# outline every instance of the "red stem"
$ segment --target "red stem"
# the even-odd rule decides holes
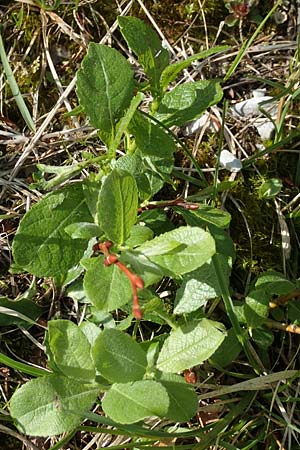
[[[105,257],[104,262],[104,266],[109,266],[115,263],[119,268],[128,278],[131,284],[133,295],[133,303],[132,310],[134,317],[138,320],[142,320],[142,311],[140,307],[137,292],[137,288],[142,289],[144,288],[144,283],[142,279],[136,274],[130,271],[123,263],[119,261],[117,255],[109,253],[109,248],[113,245],[111,241],[106,241],[103,243],[99,243],[97,246],[99,250],[101,250]]]

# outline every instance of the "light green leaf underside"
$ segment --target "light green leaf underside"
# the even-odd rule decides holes
[[[129,237],[132,226],[135,224],[137,218],[138,200],[138,191],[134,177],[129,173],[124,171],[115,169],[108,175],[103,184],[98,203],[98,220],[100,227],[104,232],[108,239],[117,244],[122,244]]]
[[[137,422],[149,416],[155,416],[164,417],[167,413],[169,405],[169,398],[166,390],[160,383],[150,380],[143,380],[132,383],[120,384],[113,384],[111,388],[106,394],[102,403],[102,406],[105,413],[115,421],[119,423],[126,423],[128,424]]]
[[[206,262],[215,252],[215,245],[214,240],[210,234],[202,229],[197,227],[180,227],[169,232],[162,234],[154,239],[143,244],[138,249],[139,253],[142,253],[145,257],[165,270],[167,274],[181,275],[196,269]]]
[[[202,363],[210,357],[216,350],[225,338],[225,332],[222,324],[206,319],[202,319],[201,321],[187,324],[171,332],[170,336],[165,340],[157,361],[157,367],[162,371],[175,373]]]
[[[138,343],[133,340],[129,335],[115,329],[105,329],[96,340],[92,352],[96,366],[102,376],[113,382],[121,382],[125,383],[129,381],[133,381],[141,379],[145,373],[147,365],[147,360],[146,355]]]
[[[82,261],[86,271],[83,284],[84,290],[88,298],[97,310],[108,312],[119,308],[130,301],[132,297],[132,293],[130,281],[120,269],[114,264],[108,267],[103,264],[104,259],[103,255],[98,257]]]
[[[10,402],[10,412],[20,432],[34,436],[51,436],[63,433],[73,429],[80,424],[81,420],[80,414],[90,409],[96,399],[99,388],[94,385],[89,385],[61,376],[52,375],[30,380],[14,393]]]
[[[167,126],[181,126],[188,122],[201,116],[206,109],[220,101],[223,95],[222,89],[219,83],[215,81],[203,80],[184,84],[175,87],[172,91],[166,93],[162,100],[157,113],[156,118],[161,121]]]
[[[51,320],[48,324],[48,343],[54,362],[64,375],[76,379],[80,379],[89,382],[95,380],[95,367],[90,352],[90,345],[87,338],[77,325],[68,320]]]

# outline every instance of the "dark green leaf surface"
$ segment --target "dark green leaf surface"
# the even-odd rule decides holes
[[[98,223],[108,239],[117,244],[123,244],[130,234],[132,226],[134,225],[137,219],[138,199],[138,192],[136,183],[134,178],[130,173],[119,170],[113,170],[107,177],[104,182],[101,190],[98,205]]]
[[[65,232],[65,228],[69,225],[75,222],[92,222],[93,220],[86,205],[81,185],[77,184],[71,184],[60,190],[54,192],[47,195],[29,210],[25,215],[21,221],[13,242],[13,255],[15,263],[24,270],[40,277],[48,276],[59,277],[79,262],[87,247],[88,239],[73,239]]]
[[[270,297],[274,295],[285,295],[293,291],[297,286],[289,280],[281,273],[274,271],[270,270],[261,274],[258,278],[255,284],[255,288],[264,289],[265,291]]]
[[[96,399],[99,389],[96,385],[89,385],[61,376],[51,375],[31,380],[13,393],[10,403],[10,412],[20,432],[35,436],[43,436],[47,437],[63,433],[71,430],[80,424],[81,420],[80,414],[91,408]]]
[[[185,422],[191,419],[195,415],[198,405],[198,401],[196,393],[193,387],[185,382],[184,378],[178,375],[170,373],[162,373],[158,379],[167,391],[169,398],[169,408],[166,417],[174,421],[179,422]]]
[[[187,223],[192,226],[197,226],[204,227],[207,225],[213,225],[220,228],[228,228],[230,223],[231,217],[229,213],[225,211],[220,209],[214,208],[208,205],[201,204],[198,209],[194,211],[184,210],[181,208],[176,207],[176,211],[180,213],[185,219]]]
[[[150,81],[151,90],[154,96],[160,95],[160,77],[162,72],[169,63],[169,56],[167,50],[163,48],[160,40],[152,28],[151,28],[142,21],[134,17],[123,16],[119,16],[118,19],[120,30],[128,45],[138,58],[138,59]]]
[[[18,325],[21,326],[28,327],[28,323],[30,324],[31,321],[35,321],[42,313],[42,309],[32,301],[28,299],[24,298],[17,300],[12,300],[5,297],[0,297],[0,326]]]
[[[51,356],[58,369],[65,375],[72,378],[84,380],[85,382],[89,382],[95,380],[95,367],[90,352],[90,345],[88,340],[85,335],[77,325],[68,320],[52,320],[48,322],[48,345],[51,352]]]
[[[215,365],[218,367],[225,367],[233,362],[237,356],[238,356],[242,349],[242,347],[236,336],[234,329],[230,328],[227,332],[225,338],[221,344],[218,348],[213,354],[209,361],[213,366]]]
[[[223,96],[223,92],[219,83],[215,81],[202,80],[197,82],[187,83],[177,86],[171,91],[165,94],[160,105],[156,118],[161,121],[167,126],[172,126],[174,125],[181,126],[190,121],[200,117],[207,108],[219,102]]]
[[[149,228],[146,226],[142,226],[144,225],[137,224],[132,227],[130,235],[128,239],[126,240],[125,245],[128,247],[133,248],[139,245],[140,245],[146,241],[151,240],[153,237],[153,231]]]
[[[111,388],[106,394],[103,400],[102,405],[104,412],[115,421],[119,423],[126,423],[128,424],[137,422],[149,416],[154,416],[165,417],[168,411],[169,405],[169,397],[165,388],[158,382],[150,380],[143,380],[131,383],[113,384]]]
[[[198,322],[192,322],[180,327],[171,333],[164,343],[158,358],[157,365],[158,369],[164,372],[170,372],[175,373],[202,363],[206,360],[214,353],[224,340],[226,334],[222,324],[207,319],[203,319]]]
[[[269,303],[270,299],[263,289],[255,289],[250,292],[246,298],[244,308],[244,312],[247,324],[250,328],[254,328],[259,326],[265,321],[269,314]]]
[[[105,329],[95,341],[92,352],[96,367],[103,377],[112,382],[120,383],[124,383],[141,379],[145,373],[147,365],[146,353],[142,349],[137,342],[132,339],[129,335],[115,329]]]
[[[114,264],[108,267],[103,264],[104,258],[103,256],[96,257],[82,262],[86,270],[83,286],[88,298],[97,310],[108,312],[117,309],[130,301],[132,297],[132,293],[130,281],[120,269]]]
[[[169,158],[171,157],[175,149],[175,145],[173,140],[170,135],[166,133],[163,129],[142,114],[138,112],[136,112],[130,124],[129,129],[130,133],[134,135],[135,139],[135,145],[139,148],[141,155],[145,156],[146,155],[151,156],[162,157],[163,156]]]
[[[149,199],[162,188],[165,183],[170,181],[170,175],[173,169],[174,162],[172,156],[143,156],[142,152],[138,148],[133,155],[127,155],[117,160],[116,167],[127,171],[133,175],[137,184],[139,193],[139,197],[145,200]]]
[[[77,73],[77,87],[76,91],[80,102],[90,119],[91,124],[105,133],[113,134],[117,120],[122,117],[125,110],[129,105],[133,94],[134,85],[133,78],[133,72],[130,65],[124,57],[116,50],[107,46],[91,42],[89,45],[88,52],[82,62],[81,67]]]

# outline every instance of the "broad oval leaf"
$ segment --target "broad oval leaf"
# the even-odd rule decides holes
[[[188,226],[175,229],[160,235],[152,240],[141,245],[137,250],[154,263],[165,270],[165,274],[181,275],[196,269],[205,263],[215,252],[215,245],[214,240],[210,234],[202,229],[197,227],[191,227]]]
[[[139,344],[135,341],[127,334],[115,329],[105,329],[96,340],[92,350],[92,354],[95,362],[96,368],[100,371],[101,375],[110,381],[118,383],[125,383],[129,381],[141,380],[146,371],[147,363],[146,353],[142,349]]]
[[[226,333],[223,324],[206,319],[203,319],[198,322],[192,322],[180,327],[174,331],[171,332],[169,337],[165,340],[157,361],[157,367],[162,371],[175,373],[199,364],[208,359],[214,353],[224,340]]]
[[[214,265],[212,259],[194,271],[186,274],[180,287],[176,293],[174,313],[179,314],[189,313],[198,309],[206,304],[207,300],[215,298],[222,295]],[[222,254],[215,254],[215,257],[219,259],[223,272],[229,284],[230,266],[230,259],[226,256]]]
[[[154,416],[165,417],[168,411],[169,405],[169,397],[165,388],[158,382],[150,380],[144,380],[131,383],[113,384],[111,388],[106,394],[103,400],[102,405],[104,412],[115,421],[122,424],[128,424],[137,422],[149,416]]]
[[[158,379],[161,383],[166,389],[170,400],[168,411],[166,417],[174,421],[179,422],[185,422],[191,419],[195,414],[197,410],[198,402],[197,396],[195,391],[192,385],[185,382],[184,377],[171,373],[161,373]]]
[[[25,215],[21,221],[13,242],[13,255],[15,264],[19,267],[37,276],[42,277],[48,276],[59,277],[66,273],[69,269],[78,264],[86,249],[88,244],[88,239],[73,239],[66,233],[65,228],[69,225],[75,222],[94,222],[86,204],[81,185],[77,184],[73,184],[47,195],[38,203],[33,206]]]
[[[114,264],[108,267],[103,264],[104,259],[103,255],[98,257],[83,261],[82,262],[86,270],[83,284],[84,290],[88,298],[97,310],[108,312],[119,308],[130,301],[132,297],[132,291],[130,281],[120,269]]]
[[[107,177],[104,182],[101,190],[97,207],[98,215],[98,220],[100,227],[104,232],[107,238],[117,244],[123,244],[130,234],[131,230],[137,219],[138,201],[138,192],[136,183],[134,178],[130,173],[120,170],[114,169]]]
[[[129,106],[134,90],[133,72],[129,63],[119,52],[114,49],[107,46],[91,42],[89,45],[87,54],[83,60],[80,68],[77,73],[77,86],[76,91],[80,102],[94,127],[105,133],[114,134],[115,127],[117,120],[121,118],[125,110]]]
[[[88,382],[95,380],[95,367],[91,356],[90,349],[91,347],[87,338],[78,326],[69,320],[53,320],[48,322],[48,332],[47,341],[51,353],[51,357],[59,370],[65,375],[72,378],[84,380]]]
[[[51,436],[63,433],[72,430],[79,425],[82,419],[80,415],[85,411],[90,409],[95,401],[99,390],[98,386],[75,381],[66,377],[54,375],[47,376],[31,380],[15,391],[10,401],[10,413],[19,431],[28,435],[37,436]]]
[[[139,112],[136,112],[129,126],[130,133],[134,135],[136,145],[139,149],[142,156],[151,156],[171,158],[173,153],[175,150],[175,145],[174,141],[169,134],[157,124],[146,117]]]
[[[176,87],[171,91],[165,94],[159,107],[156,118],[161,121],[167,126],[181,126],[190,121],[200,117],[207,108],[219,102],[223,95],[222,88],[218,82],[209,80],[203,80],[199,81],[183,84]]]
[[[184,217],[188,225],[204,227],[208,225],[213,225],[217,227],[227,229],[230,223],[231,215],[226,211],[222,210],[218,208],[214,208],[208,205],[201,204],[197,210],[193,211],[185,210],[182,208],[175,207],[174,209],[180,214]]]
[[[65,229],[66,233],[74,239],[90,239],[93,237],[98,237],[102,235],[103,233],[99,226],[93,223],[85,222],[78,222],[80,223],[75,223],[68,225]]]

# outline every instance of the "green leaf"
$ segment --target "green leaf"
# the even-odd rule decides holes
[[[158,124],[153,122],[147,117],[138,112],[134,116],[129,127],[129,132],[134,135],[136,145],[139,149],[142,156],[148,155],[149,156],[164,157],[171,158],[175,148],[174,140]]]
[[[52,166],[41,164],[37,164],[37,168],[39,169],[39,173],[35,173],[35,177],[38,177],[38,181],[34,182],[31,186],[41,190],[50,190],[59,185],[65,182],[80,173],[82,169],[82,164],[74,164],[70,166]],[[46,173],[56,174],[53,178],[45,180],[44,175]]]
[[[157,113],[156,118],[167,126],[181,126],[190,121],[200,117],[207,108],[219,102],[223,95],[222,89],[219,83],[215,81],[203,80],[184,84],[175,87],[172,91],[166,93],[162,100]]]
[[[31,380],[15,391],[10,401],[10,413],[19,431],[28,435],[48,437],[70,431],[80,424],[81,420],[80,414],[91,408],[96,399],[99,389],[96,385],[89,385],[61,376],[51,375]]]
[[[263,199],[271,199],[276,197],[280,192],[282,188],[282,182],[280,179],[272,178],[268,180],[263,182],[258,191],[259,193],[259,197]]]
[[[170,182],[170,175],[172,171],[174,162],[173,157],[157,156],[143,156],[141,150],[137,149],[133,155],[126,155],[116,161],[116,167],[127,171],[133,175],[137,184],[140,198],[147,200],[160,190],[166,182]]]
[[[89,239],[93,237],[98,237],[102,235],[103,233],[101,229],[98,225],[88,222],[79,222],[77,223],[73,223],[65,227],[65,232],[73,239]]]
[[[89,382],[95,380],[95,367],[90,352],[90,345],[88,340],[85,335],[77,325],[68,320],[52,320],[48,322],[48,332],[47,341],[51,354],[51,358],[62,373],[67,376],[72,378],[79,379]]]
[[[258,278],[255,284],[255,288],[264,289],[265,291],[270,297],[274,295],[285,295],[291,292],[296,288],[295,284],[288,280],[286,278],[283,274],[275,271],[270,270],[261,274]]]
[[[96,340],[92,350],[92,354],[97,368],[101,375],[112,382],[121,383],[142,379],[145,373],[147,365],[147,359],[145,353],[136,341],[135,341],[127,334],[115,329],[105,329]]]
[[[226,335],[223,325],[207,319],[203,319],[198,322],[191,322],[171,332],[169,337],[165,340],[157,361],[157,368],[165,372],[171,372],[175,373],[202,363],[212,355],[222,343]]]
[[[149,416],[154,416],[165,417],[168,411],[169,405],[169,397],[165,388],[158,382],[150,380],[144,380],[131,383],[113,384],[110,390],[106,393],[102,403],[103,410],[110,418],[119,423],[124,424],[128,424],[137,422]]]
[[[131,232],[129,238],[125,241],[125,246],[132,248],[133,248],[144,243],[144,242],[152,239],[154,234],[152,230],[146,226],[145,226],[139,224],[132,226]]]
[[[6,326],[15,325],[19,326],[28,327],[28,324],[32,324],[40,316],[42,312],[41,308],[32,301],[23,297],[19,300],[12,300],[5,297],[0,297],[0,326]]]
[[[114,263],[110,266],[104,266],[104,256],[97,256],[99,257],[81,261],[86,270],[83,286],[87,297],[97,310],[108,312],[117,309],[131,300],[132,296],[131,284],[127,276]]]
[[[191,385],[186,383],[184,379],[180,376],[175,374],[169,373],[161,373],[158,379],[167,391],[170,400],[168,411],[166,417],[174,421],[179,422],[185,422],[191,419],[195,414],[197,410],[198,402],[197,396],[194,389]]]
[[[134,116],[139,105],[144,99],[144,94],[140,92],[138,92],[136,96],[132,98],[130,105],[124,116],[120,119],[116,126],[116,134],[113,141],[111,143],[109,147],[109,151],[112,152],[116,152],[116,149],[117,150],[123,135],[127,129],[133,117]]]
[[[165,271],[166,276],[167,274],[181,275],[196,269],[205,263],[215,252],[215,246],[214,241],[209,233],[199,228],[186,226],[175,229],[161,235],[141,245],[137,250],[142,254]]]
[[[86,337],[87,338],[90,345],[93,346],[97,338],[101,333],[101,328],[99,327],[95,324],[86,320],[82,322],[79,327]]]
[[[271,330],[266,329],[268,328],[259,327],[254,329],[251,332],[251,336],[254,342],[255,342],[257,346],[265,350],[266,350],[273,344],[274,340],[274,335]]]
[[[197,210],[191,211],[176,207],[173,208],[184,217],[188,225],[204,227],[208,225],[213,225],[217,227],[227,229],[230,223],[231,217],[229,213],[223,210],[216,208],[214,208],[208,205],[201,204]]]
[[[223,368],[227,366],[233,362],[242,350],[242,346],[238,340],[235,332],[233,328],[230,328],[227,332],[224,340],[218,348],[213,354],[210,359],[210,363],[214,366],[218,368]]]
[[[97,204],[98,202],[101,189],[101,182],[93,180],[89,178],[90,179],[85,179],[82,184],[83,191],[85,200],[94,221],[96,221],[97,209]]]
[[[119,52],[114,49],[107,46],[91,42],[89,45],[87,54],[82,61],[81,67],[77,73],[77,85],[76,92],[80,102],[90,119],[91,124],[105,133],[114,135],[116,123],[123,115],[125,110],[129,106],[134,90],[133,72],[129,63]]]
[[[229,48],[228,46],[217,46],[193,55],[189,57],[182,61],[177,62],[168,66],[163,70],[160,81],[162,86],[163,90],[166,90],[169,84],[175,80],[178,74],[183,70],[191,65],[195,61],[206,58],[216,53],[221,52]]]
[[[119,259],[125,264],[130,265],[132,270],[139,275],[143,279],[145,287],[149,286],[161,280],[166,273],[166,271],[153,262],[148,258],[142,254],[138,252],[139,247],[135,250],[123,251]]]
[[[288,303],[287,312],[288,319],[294,323],[298,324],[299,326],[300,320],[300,300],[293,300],[295,301],[291,301]]]
[[[198,309],[206,304],[207,300],[215,298],[222,295],[221,291],[218,284],[218,279],[216,274],[214,265],[211,260],[194,271],[187,274],[183,279],[183,281],[179,289],[177,290],[176,295],[174,313],[179,314],[189,313]],[[229,280],[230,268],[227,257],[221,254],[214,255],[219,258],[223,271],[227,276],[229,284]]]
[[[78,264],[87,247],[88,239],[73,239],[65,232],[65,228],[70,224],[77,222],[92,222],[92,218],[87,207],[83,194],[82,187],[80,184],[71,184],[60,190],[54,192],[47,195],[30,209],[25,215],[21,221],[13,242],[13,255],[15,264],[25,270],[37,276],[42,277],[50,276],[55,277],[59,277],[64,274],[72,267]]]
[[[244,312],[246,320],[248,327],[253,328],[259,327],[265,320],[269,314],[269,302],[270,298],[263,289],[255,289],[249,293],[246,299],[244,307]]]
[[[98,205],[98,220],[100,227],[104,232],[107,238],[117,244],[123,244],[130,234],[132,226],[134,225],[137,219],[138,201],[138,192],[136,183],[134,177],[127,172],[119,170],[113,170],[107,177],[104,182],[101,190]]]
[[[160,40],[154,31],[142,21],[134,17],[126,16],[119,16],[118,21],[121,32],[131,50],[135,53],[146,74],[150,81],[151,90],[154,96],[159,95],[161,90],[160,83],[160,77],[163,70],[169,63],[169,56],[167,50],[163,48]]]
[[[156,236],[163,233],[169,231],[174,228],[173,224],[169,219],[165,211],[158,208],[157,209],[147,210],[143,211],[139,216],[139,223],[143,223],[153,231]]]

